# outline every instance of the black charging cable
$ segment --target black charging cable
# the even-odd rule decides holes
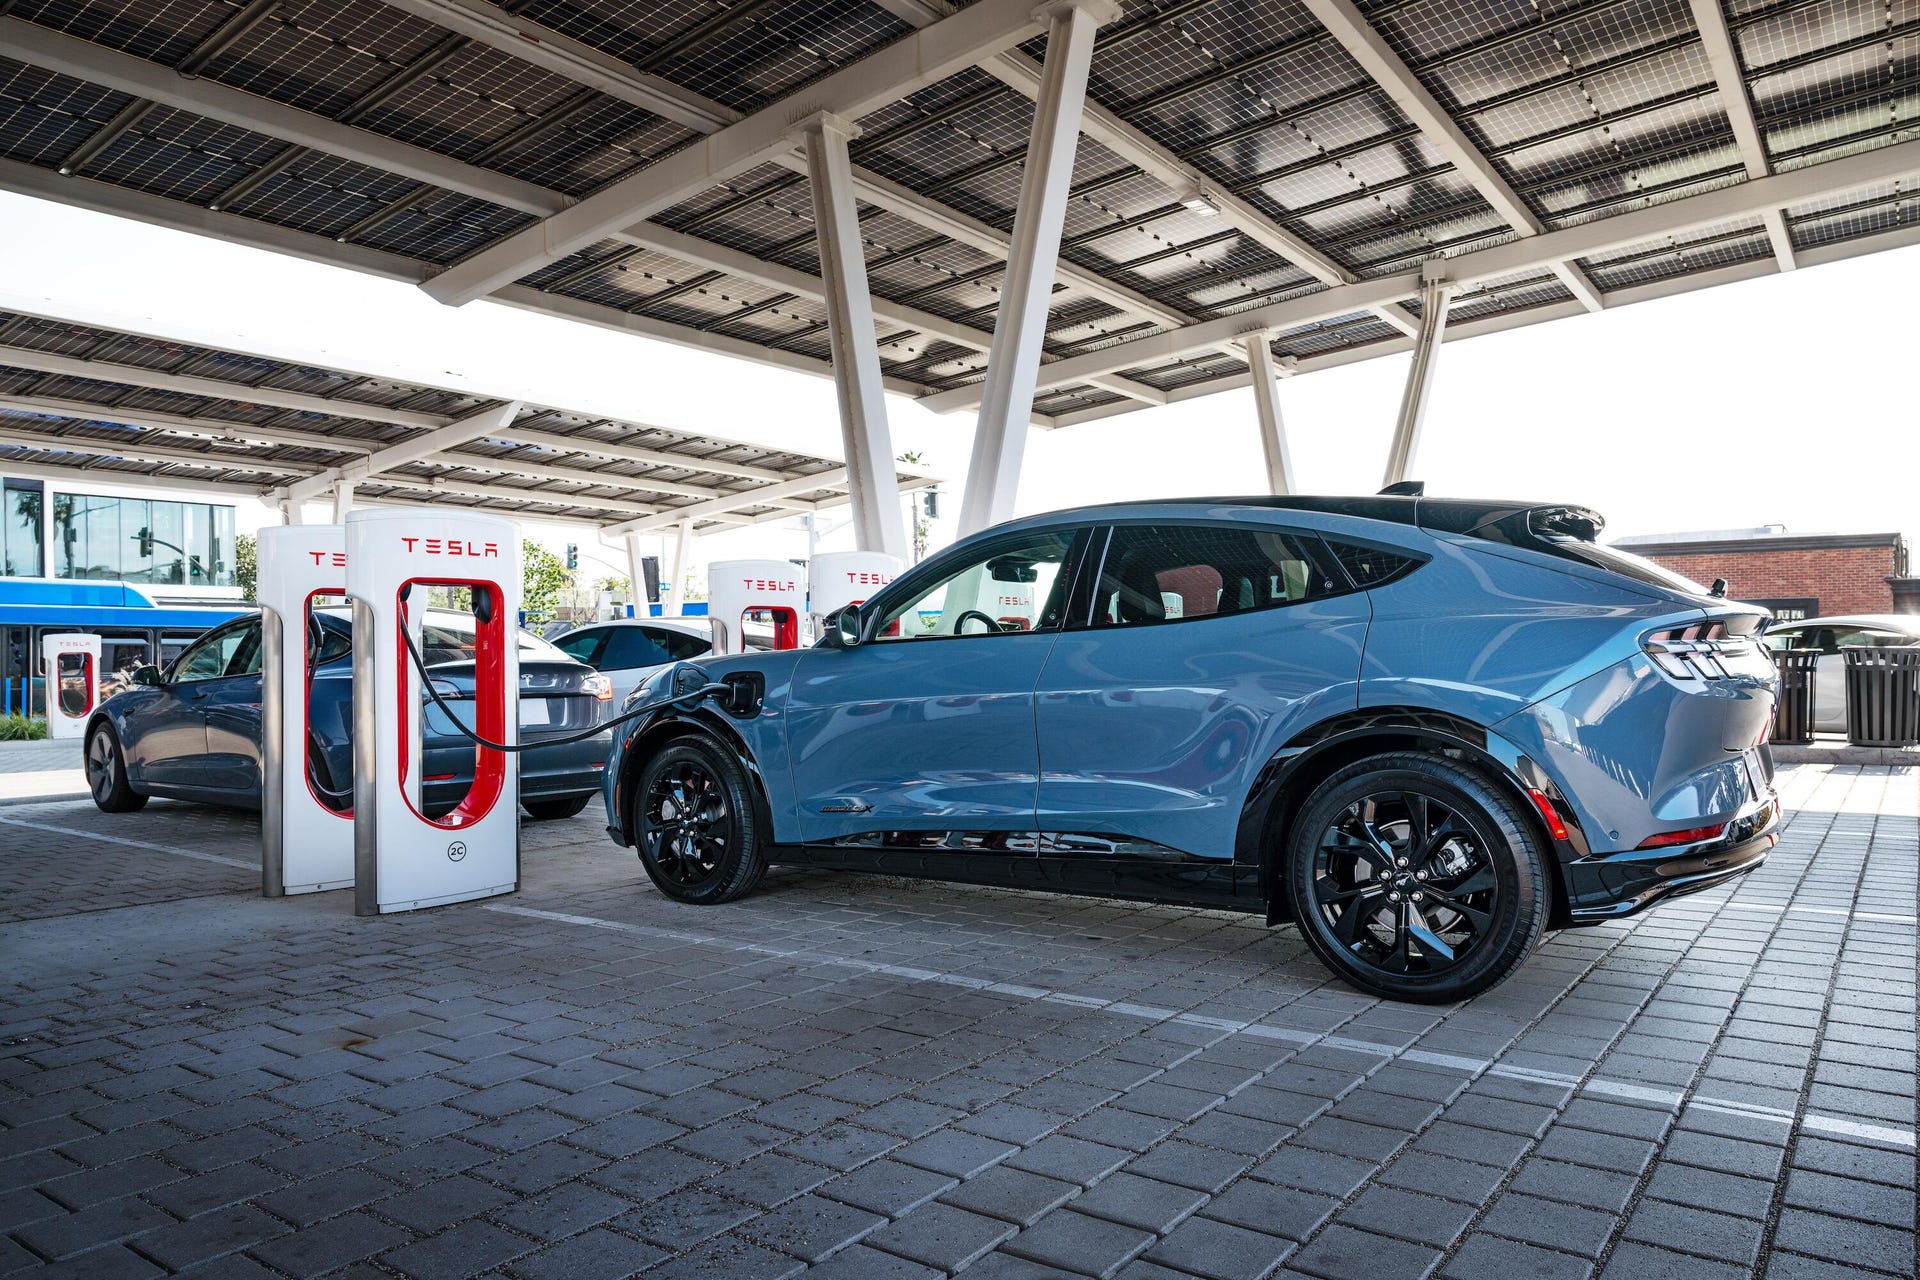
[[[515,754],[529,750],[570,744],[589,740],[619,725],[667,707],[691,701],[696,702],[711,696],[731,696],[731,688],[722,682],[709,682],[697,688],[663,699],[644,703],[590,729],[558,738],[544,738],[535,743],[510,745],[490,741],[462,724],[454,710],[438,691],[407,626],[403,622],[398,629],[423,686],[430,698],[447,716],[459,733],[481,747],[502,753]]]

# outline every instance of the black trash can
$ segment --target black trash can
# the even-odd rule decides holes
[[[1848,738],[1853,745],[1895,747],[1920,744],[1920,646],[1885,648],[1842,646],[1846,670]]]
[[[1816,721],[1815,666],[1821,654],[1817,648],[1775,650],[1772,655],[1779,679],[1778,699],[1771,737],[1772,742],[1783,744],[1806,744],[1812,742]]]

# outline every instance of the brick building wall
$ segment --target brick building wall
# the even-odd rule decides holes
[[[1625,541],[1621,547],[1702,583],[1725,577],[1732,599],[1751,601],[1811,601],[1807,616],[1895,612],[1894,591],[1889,579],[1906,572],[1904,540],[1898,534],[1790,536],[1702,541]]]

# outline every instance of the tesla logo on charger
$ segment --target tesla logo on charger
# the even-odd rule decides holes
[[[309,554],[315,567],[328,566],[336,568],[344,568],[347,563],[347,555],[343,552],[310,551]]]
[[[883,586],[889,584],[893,579],[893,575],[870,571],[847,571],[846,576],[849,584],[872,586]]]
[[[403,536],[401,540],[409,553],[419,552],[435,556],[460,556],[476,558],[499,558],[499,545],[493,542],[477,543],[469,540]]]
[[[791,592],[797,590],[797,582],[793,580],[775,580],[747,578],[742,580],[743,585],[747,590],[765,592]]]

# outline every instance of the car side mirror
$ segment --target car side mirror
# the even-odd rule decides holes
[[[826,635],[830,647],[852,648],[861,645],[864,620],[864,611],[859,604],[850,604],[835,612],[831,619]]]
[[[162,687],[165,683],[160,671],[157,667],[151,664],[144,664],[133,669],[128,677],[132,684],[151,687]]]

